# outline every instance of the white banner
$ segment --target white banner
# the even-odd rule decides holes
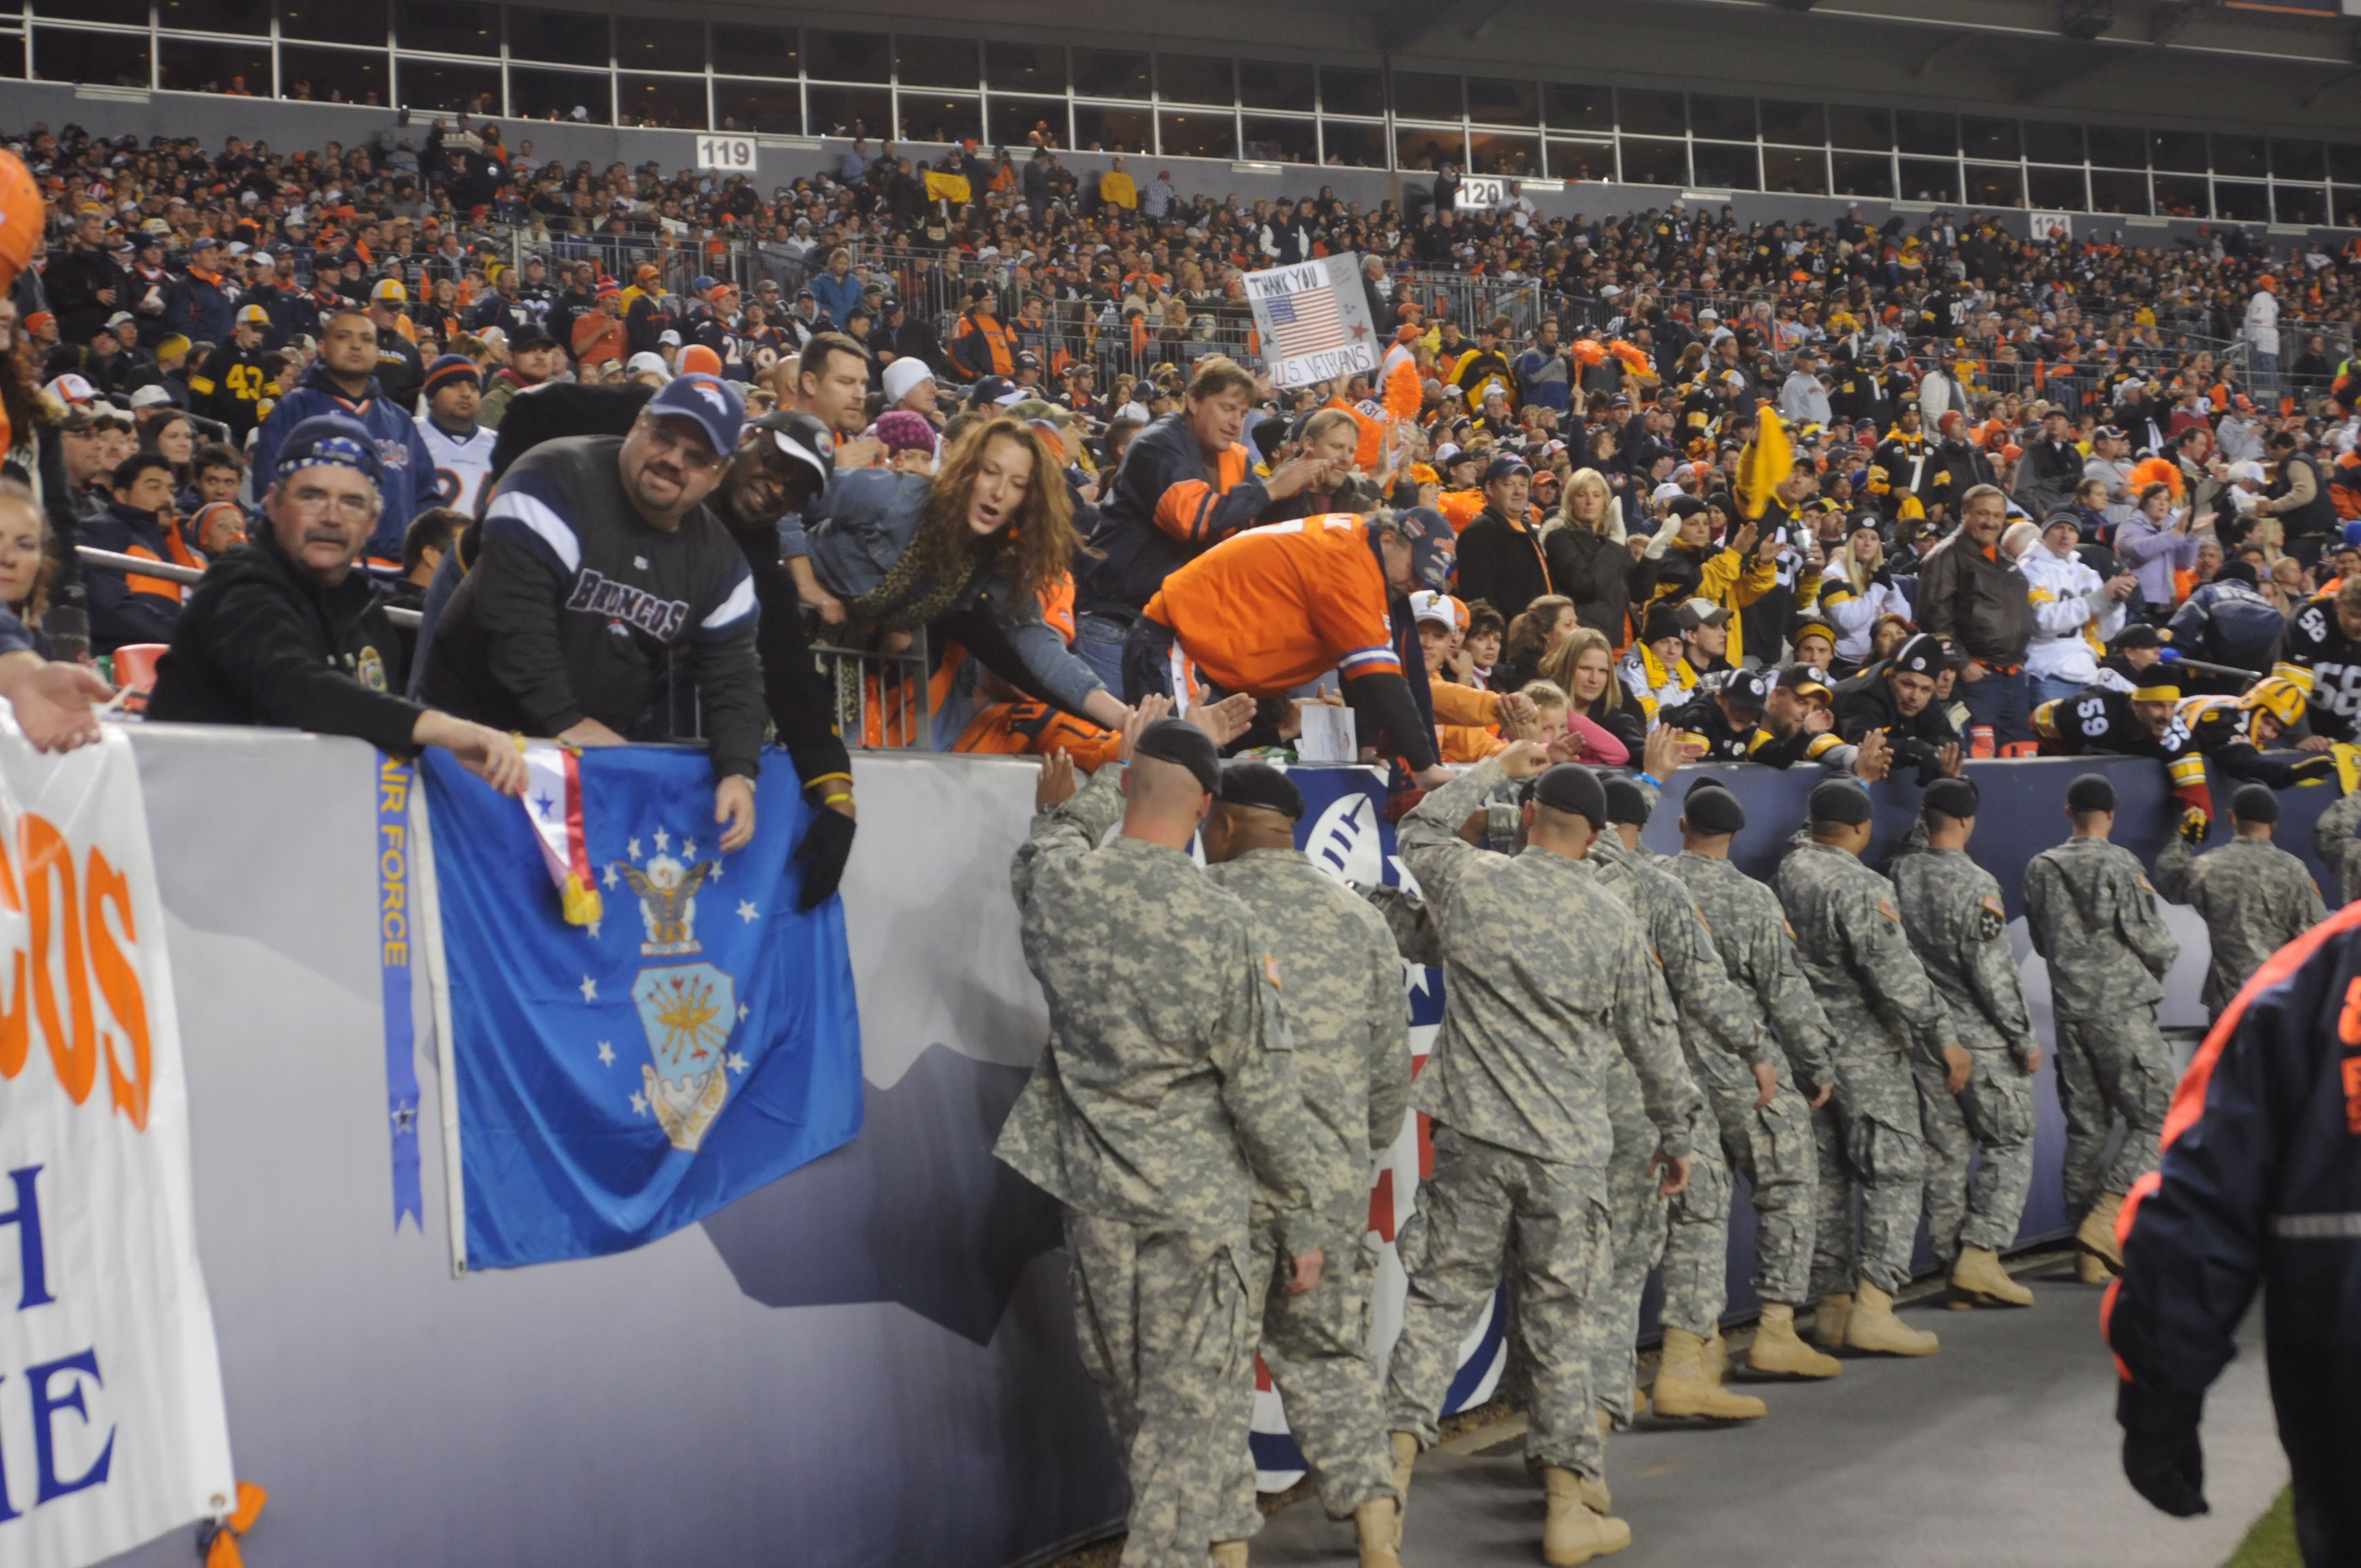
[[[0,1563],[15,1568],[82,1568],[233,1506],[235,1494],[215,1332],[194,1243],[187,1101],[177,1012],[139,782],[128,738],[111,730],[104,744],[56,758],[35,754],[11,722],[0,718]]]
[[[1246,274],[1244,280],[1269,380],[1279,389],[1309,385],[1356,373],[1375,373],[1379,367],[1381,347],[1360,280],[1358,256],[1345,253]]]

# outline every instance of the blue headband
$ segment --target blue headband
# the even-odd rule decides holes
[[[283,481],[302,468],[326,464],[348,467],[368,476],[373,487],[378,484],[380,466],[375,453],[360,442],[346,436],[331,435],[315,440],[302,449],[283,455],[277,465],[275,478]]]

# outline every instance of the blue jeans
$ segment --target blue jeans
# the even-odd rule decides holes
[[[2070,697],[2081,688],[2081,684],[2073,681],[2053,678],[2028,678],[2028,707],[2036,710],[2047,702]]]
[[[1123,652],[1127,628],[1125,623],[1108,616],[1084,612],[1076,616],[1076,636],[1071,652],[1117,696],[1124,693]]]
[[[1991,671],[1981,681],[1961,681],[1956,689],[1968,708],[1971,726],[1991,726],[1996,747],[2035,740],[2030,722],[2027,677],[2021,670],[2012,675]]]

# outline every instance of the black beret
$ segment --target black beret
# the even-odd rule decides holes
[[[1222,767],[1218,797],[1224,804],[1278,811],[1291,820],[1301,820],[1306,805],[1300,790],[1283,772],[1267,762],[1250,758],[1230,761]]]
[[[1922,799],[1923,807],[1957,820],[1971,819],[1976,814],[1979,802],[1979,792],[1973,781],[1962,778],[1939,778],[1927,787]]]
[[[1644,827],[1650,818],[1651,809],[1645,792],[1631,779],[1620,775],[1610,775],[1603,782],[1609,821],[1618,824],[1626,823]]]
[[[2267,785],[2257,783],[2250,783],[2238,787],[2232,798],[2232,814],[2238,820],[2256,823],[2276,823],[2279,817],[2279,804],[2277,795]]]
[[[1857,783],[1839,779],[1830,779],[1814,786],[1808,800],[1809,819],[1815,823],[1865,824],[1871,819],[1872,806],[1868,792]]]
[[[1183,720],[1167,718],[1154,721],[1142,730],[1135,747],[1136,753],[1186,768],[1208,794],[1219,792],[1221,767],[1217,750],[1210,735]]]
[[[2080,775],[2072,781],[2067,793],[2066,803],[2070,810],[2078,813],[2103,812],[2112,813],[2117,809],[2117,797],[2111,782],[2103,773],[2092,773]]]
[[[1703,834],[1730,834],[1741,830],[1746,826],[1746,817],[1742,806],[1734,795],[1717,784],[1703,781],[1691,788],[1683,804],[1683,816],[1691,829]]]
[[[1586,817],[1597,828],[1604,828],[1609,821],[1607,793],[1591,769],[1574,763],[1557,763],[1529,782],[1525,796],[1554,810]]]

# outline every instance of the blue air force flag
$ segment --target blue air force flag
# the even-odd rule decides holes
[[[708,758],[698,751],[634,747],[586,751],[566,788],[536,775],[522,812],[437,751],[423,759],[439,931],[446,1092],[456,1092],[455,1211],[464,1210],[464,1266],[510,1266],[625,1251],[689,1224],[854,1136],[863,1112],[859,1027],[840,902],[799,915],[791,853],[811,815],[779,752],[757,786],[758,835],[742,851],[720,852]],[[598,894],[596,918],[569,925],[531,812],[573,818]]]

